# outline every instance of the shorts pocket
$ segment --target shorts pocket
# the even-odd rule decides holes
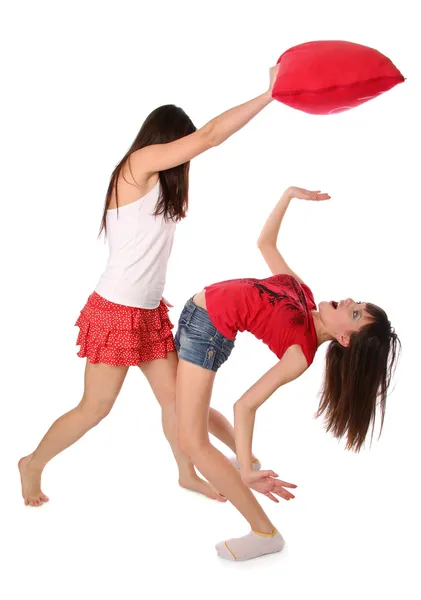
[[[210,370],[214,369],[215,360],[218,352],[216,348],[212,346],[208,346],[203,364],[203,368]]]

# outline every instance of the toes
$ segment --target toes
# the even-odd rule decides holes
[[[227,499],[223,496],[219,494],[214,494],[212,497],[218,501],[222,503],[228,502],[227,501]]]

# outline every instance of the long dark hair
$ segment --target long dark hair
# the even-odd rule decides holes
[[[367,310],[373,319],[369,323],[351,335],[349,346],[345,347],[335,340],[330,342],[326,355],[325,378],[318,410],[315,416],[319,417],[324,414],[327,431],[331,431],[336,438],[346,437],[346,449],[359,452],[367,436],[370,426],[372,426],[373,435],[377,409],[379,404],[381,417],[380,437],[384,421],[387,394],[400,348],[400,341],[392,327],[384,310],[372,304],[366,304]]]
[[[165,144],[176,140],[195,132],[196,128],[185,112],[180,108],[174,105],[165,105],[154,110],[146,119],[131,146],[125,155],[115,168],[112,174],[106,195],[104,208],[99,235],[103,232],[107,233],[106,217],[113,192],[115,189],[117,209],[118,211],[118,179],[127,160],[131,174],[130,161],[131,154],[143,147],[155,144]],[[189,162],[159,173],[161,192],[155,210],[155,215],[163,214],[166,219],[180,220],[186,216],[188,205],[188,190]]]

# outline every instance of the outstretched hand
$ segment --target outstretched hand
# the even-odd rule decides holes
[[[300,187],[290,186],[287,191],[290,197],[299,199],[315,201],[319,201],[328,200],[332,198],[326,193],[321,193],[321,190],[310,191]]]
[[[242,476],[243,481],[246,486],[258,492],[263,494],[273,501],[277,503],[280,501],[274,496],[276,495],[286,500],[290,500],[296,497],[285,488],[297,488],[295,484],[288,483],[278,479],[278,475],[270,470],[260,471],[252,472]]]

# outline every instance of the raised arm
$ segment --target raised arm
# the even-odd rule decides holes
[[[230,109],[210,121],[195,132],[170,143],[153,145],[142,148],[132,154],[130,159],[132,170],[140,179],[153,173],[166,170],[184,164],[205,151],[222,143],[242,128],[267,106],[272,100],[272,88],[276,78],[278,66],[270,68],[270,80],[269,89],[264,93],[245,103]]]
[[[234,425],[236,452],[241,474],[244,480],[252,473],[252,442],[256,411],[279,387],[299,377],[309,366],[299,345],[293,345],[288,348],[281,360],[258,380],[234,405]]]
[[[329,195],[320,193],[320,191],[310,191],[296,187],[289,187],[283,194],[275,207],[268,217],[259,237],[257,244],[259,249],[269,268],[273,274],[287,274],[291,275],[300,282],[304,283],[301,278],[296,275],[286,262],[284,258],[278,249],[277,245],[278,235],[283,218],[290,203],[293,198],[318,201],[331,199]]]

